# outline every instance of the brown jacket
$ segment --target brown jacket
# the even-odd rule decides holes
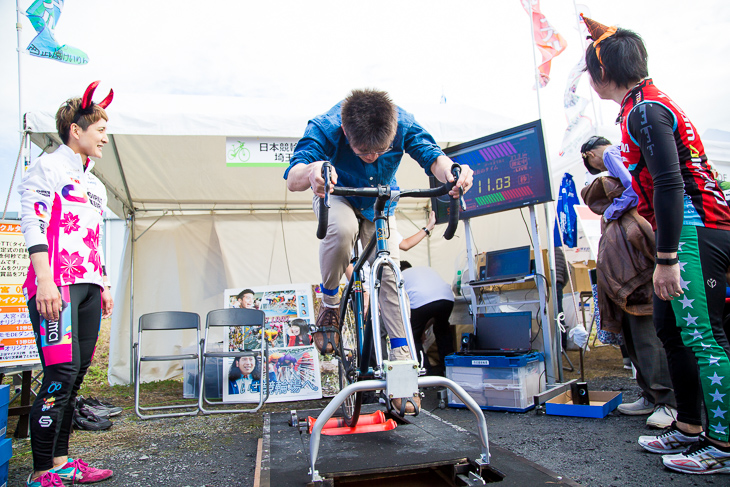
[[[600,241],[597,262],[597,294],[601,320],[601,328],[609,332],[620,333],[622,318],[624,312],[634,315],[652,315],[653,284],[652,280],[654,267],[655,238],[651,225],[633,208],[626,212],[617,220],[606,222],[602,218],[602,235]],[[618,178],[606,176],[595,180],[581,191],[582,198],[594,213],[602,215],[614,199],[622,194],[625,189]]]

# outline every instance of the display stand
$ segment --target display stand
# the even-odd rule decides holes
[[[504,305],[527,304],[539,304],[538,314],[542,329],[547,381],[548,385],[554,384],[557,377],[555,359],[556,355],[555,351],[554,328],[547,309],[547,293],[545,273],[536,216],[534,205],[529,205],[530,221],[530,229],[535,258],[535,276],[518,281],[506,281],[501,284],[523,282],[534,278],[539,300],[515,301],[493,304],[482,304],[478,302],[475,290],[486,286],[472,286],[471,299],[471,307],[474,329],[476,333],[477,313],[488,308],[494,308]],[[475,268],[473,245],[473,238],[469,219],[464,219],[467,250],[467,258],[469,274],[469,282],[476,282],[477,272]],[[490,282],[489,286],[500,284],[500,282]]]
[[[14,434],[14,438],[27,438],[29,433],[29,419],[32,402],[31,394],[36,395],[36,393],[33,389],[33,383],[36,382],[40,383],[37,377],[43,373],[39,370],[35,377],[32,373],[40,368],[40,363],[35,364],[7,367],[0,369],[0,382],[7,375],[15,373],[21,373],[22,380],[20,392],[11,397],[10,404],[20,395],[20,406],[13,407],[9,407],[8,412],[8,416],[19,416],[18,422]]]

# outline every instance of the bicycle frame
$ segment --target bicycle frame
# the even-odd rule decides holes
[[[372,318],[372,333],[377,367],[373,374],[378,378],[382,377],[382,366],[383,360],[381,348],[378,344],[380,336],[380,314],[378,306],[382,272],[381,269],[388,265],[394,274],[397,290],[402,321],[404,326],[405,336],[412,360],[420,363],[415,354],[415,349],[408,311],[409,309],[400,268],[391,257],[388,249],[386,224],[388,218],[385,212],[385,201],[380,196],[375,205],[375,233],[376,257],[370,269],[370,306]],[[399,197],[399,190],[392,190],[389,200],[397,201]],[[426,371],[421,370],[419,375]]]
[[[393,271],[396,282],[401,314],[412,362],[421,363],[416,357],[403,280],[399,267],[390,256],[387,241],[387,216],[385,212],[386,201],[398,201],[400,196],[427,196],[423,190],[402,191],[378,185],[377,189],[335,188],[334,195],[357,195],[375,197],[375,233],[362,255],[355,263],[350,283],[354,302],[356,327],[357,331],[361,373],[369,372],[368,359],[363,352],[370,353],[364,329],[361,269],[370,253],[375,249],[376,255],[370,271],[370,307],[372,315],[372,340],[375,345],[376,369],[373,373],[377,380],[358,380],[346,386],[336,395],[318,417],[312,428],[310,439],[310,474],[313,485],[322,485],[323,481],[315,467],[318,455],[321,433],[324,425],[347,399],[350,395],[365,391],[387,390],[392,372],[383,371],[383,360],[380,339],[379,293],[383,268],[387,265]],[[490,460],[487,425],[482,411],[474,399],[459,385],[446,377],[417,377],[416,388],[437,386],[449,388],[476,417],[482,454],[474,462],[481,469],[488,469]],[[321,200],[317,235],[321,240],[326,234],[329,203],[329,187],[325,188],[325,197]],[[445,238],[449,239],[453,236],[458,220],[458,201],[454,199]],[[323,179],[329,181],[327,163],[323,168]],[[453,180],[458,180],[458,172],[452,167]],[[422,375],[425,371],[421,369],[417,375]]]
[[[375,206],[375,232],[361,255],[356,257],[351,278],[354,316],[357,337],[358,355],[361,359],[360,368],[360,374],[370,374],[369,358],[371,343],[375,344],[374,348],[376,361],[376,367],[372,375],[377,378],[382,377],[382,367],[383,361],[382,350],[379,344],[381,334],[380,330],[379,293],[382,273],[381,269],[388,265],[394,274],[397,290],[401,315],[405,330],[405,336],[412,360],[421,364],[420,376],[426,372],[415,353],[415,348],[408,310],[409,309],[400,268],[390,256],[387,240],[388,234],[387,224],[388,218],[384,211],[385,201],[396,201],[399,196],[399,190],[391,190],[390,197],[380,196]],[[362,267],[374,249],[376,257],[370,269],[369,289],[370,293],[370,307],[372,319],[372,334],[366,333],[363,309],[364,304],[361,274]]]

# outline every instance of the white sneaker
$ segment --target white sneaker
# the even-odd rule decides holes
[[[628,415],[644,415],[654,413],[655,405],[645,397],[642,394],[637,401],[630,403],[624,403],[618,406],[618,411],[623,414]]]
[[[700,436],[700,440],[685,451],[681,453],[673,455],[663,455],[662,459],[663,463],[667,468],[680,472],[694,474],[730,473],[730,452],[722,450],[711,443],[704,436]]]
[[[700,435],[692,436],[686,435],[677,429],[675,422],[670,427],[665,429],[663,433],[657,436],[639,436],[638,443],[646,450],[653,453],[665,454],[680,453],[686,450],[691,446],[699,442]]]
[[[656,407],[654,411],[647,419],[646,424],[648,427],[660,429],[669,427],[676,420],[677,410],[667,405],[661,405]]]

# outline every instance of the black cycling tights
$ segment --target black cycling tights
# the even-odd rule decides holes
[[[44,374],[41,388],[31,408],[30,421],[31,444],[35,471],[43,471],[53,468],[53,458],[67,456],[76,396],[93,357],[101,322],[101,289],[98,285],[83,283],[59,288],[64,302],[60,322],[54,323],[41,319],[36,307],[35,297],[28,301],[28,308],[35,335]]]

